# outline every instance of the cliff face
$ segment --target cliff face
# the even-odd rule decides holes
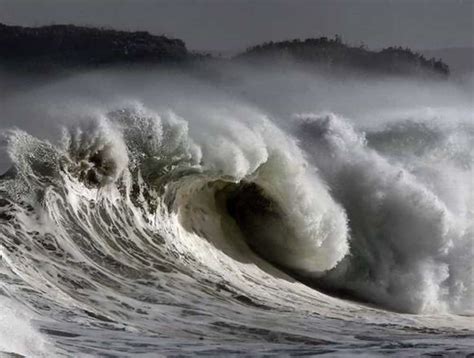
[[[57,25],[34,28],[11,26],[0,24],[0,63],[17,67],[26,66],[26,69],[37,70],[90,66],[99,66],[105,64],[158,63],[184,62],[190,56],[183,41],[162,36],[155,36],[145,32],[130,32],[72,26],[74,25]]]
[[[359,71],[365,73],[375,73],[401,75],[421,74],[445,76],[449,76],[449,67],[440,60],[427,59],[422,55],[400,47],[390,47],[377,52],[368,50],[364,46],[352,47],[343,43],[337,35],[335,39],[329,39],[325,37],[315,39],[297,40],[278,42],[270,42],[250,48],[245,52],[237,56],[237,59],[258,64],[259,62],[272,60],[277,62],[294,61],[311,65],[330,71],[337,71],[341,69],[347,69]]]

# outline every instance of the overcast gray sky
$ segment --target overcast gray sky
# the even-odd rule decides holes
[[[156,34],[165,34],[183,39],[190,49],[228,51],[240,50],[254,44],[266,41],[340,34],[345,41],[355,44],[365,43],[373,49],[391,45],[400,45],[418,49],[430,49],[452,47],[472,47],[474,42],[473,36],[474,0],[291,0],[102,0],[0,0],[0,21],[7,24],[34,25],[69,23],[85,25],[102,25],[129,30],[147,30]]]

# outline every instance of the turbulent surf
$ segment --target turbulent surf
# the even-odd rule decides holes
[[[412,354],[463,353],[474,350],[472,324],[474,293],[474,193],[473,189],[474,135],[472,104],[462,88],[445,83],[417,83],[406,81],[347,80],[343,88],[337,80],[296,72],[281,79],[275,73],[243,76],[240,81],[220,79],[217,84],[175,75],[114,74],[88,74],[57,82],[6,99],[4,116],[27,116],[38,125],[31,129],[5,128],[3,141],[9,168],[0,179],[0,264],[2,304],[5,308],[0,325],[0,350],[31,356],[113,356],[211,354],[384,354],[406,347]],[[60,123],[63,129],[59,134],[53,130]]]

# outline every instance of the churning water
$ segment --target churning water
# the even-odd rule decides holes
[[[65,356],[150,357],[161,355],[293,355],[314,354],[375,356],[390,353],[418,356],[424,354],[465,354],[474,352],[473,330],[474,194],[473,187],[474,137],[473,113],[469,90],[447,83],[418,83],[396,80],[336,80],[294,72],[283,76],[255,74],[214,80],[186,79],[180,75],[96,73],[47,84],[14,94],[4,100],[4,143],[11,167],[0,179],[0,350],[35,357]],[[51,122],[65,126],[58,136]],[[10,128],[13,120],[23,129]]]

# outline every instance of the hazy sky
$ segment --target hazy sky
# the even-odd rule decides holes
[[[0,21],[8,24],[37,25],[56,23],[69,23],[87,25],[103,25],[130,30],[147,30],[156,34],[165,34],[183,39],[190,49],[228,51],[238,50],[263,41],[341,34],[345,41],[355,44],[366,43],[371,49],[391,45],[400,45],[418,49],[473,46],[474,0],[273,0],[100,0],[0,0]]]

